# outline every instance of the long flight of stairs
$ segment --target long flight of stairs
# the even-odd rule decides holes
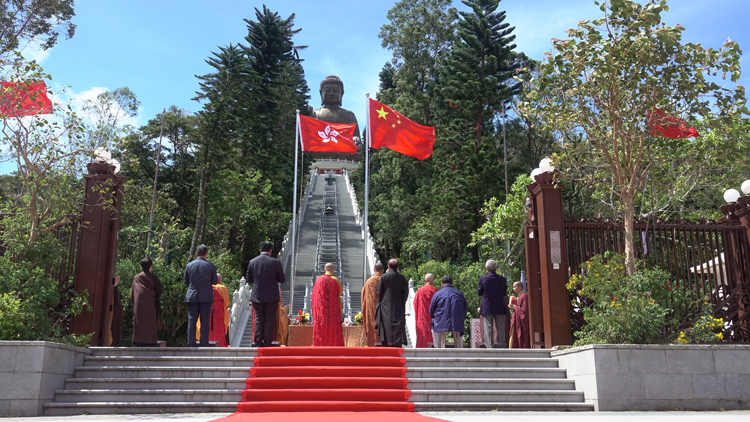
[[[92,348],[93,353],[66,383],[65,389],[56,392],[55,401],[45,405],[45,415],[180,413],[215,412],[236,412],[256,355],[255,348]],[[593,411],[593,404],[585,403],[583,393],[576,391],[574,381],[566,379],[566,370],[559,368],[557,359],[551,358],[547,350],[427,349],[405,349],[408,384],[416,411],[484,411],[495,410],[518,411]]]

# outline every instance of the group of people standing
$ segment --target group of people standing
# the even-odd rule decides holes
[[[187,289],[185,300],[188,306],[188,322],[187,347],[207,347],[211,341],[226,348],[230,303],[227,288],[223,286],[215,265],[207,260],[208,248],[201,244],[196,251],[196,258],[185,267],[184,280]],[[401,347],[407,344],[406,325],[406,303],[410,294],[407,279],[398,272],[399,260],[390,259],[387,272],[380,262],[374,264],[373,275],[365,283],[361,293],[362,319],[367,346]],[[528,304],[521,281],[514,282],[513,290],[518,296],[509,301],[506,278],[497,274],[497,262],[489,259],[485,265],[487,274],[479,278],[477,293],[482,297],[479,312],[483,321],[483,341],[486,348],[507,348],[506,331],[510,331],[510,346],[514,348],[529,348]],[[417,348],[444,348],[450,332],[456,348],[463,347],[464,324],[468,309],[464,294],[453,286],[452,276],[442,276],[440,291],[434,287],[434,276],[426,273],[423,286],[416,291],[413,303],[416,321]],[[254,316],[253,347],[273,347],[275,337],[284,345],[285,330],[278,329],[289,325],[285,307],[281,307],[281,290],[279,285],[286,281],[280,261],[272,257],[273,245],[266,241],[260,243],[260,254],[248,263],[246,282],[252,286],[250,300]],[[325,273],[315,280],[312,293],[313,346],[343,346],[342,301],[343,286],[335,274],[334,264],[329,263],[324,266]],[[157,346],[162,287],[157,276],[151,272],[153,264],[150,258],[144,258],[140,263],[143,271],[134,277],[131,297],[133,308],[133,346]],[[510,327],[506,330],[509,310],[513,311]]]
[[[497,274],[497,262],[489,259],[485,265],[487,273],[479,278],[477,293],[482,298],[478,310],[482,320],[483,342],[486,348],[506,348],[506,325],[509,309],[514,312],[510,325],[510,347],[515,348],[529,348],[528,311],[526,295],[523,291],[523,284],[519,281],[514,283],[513,290],[518,296],[515,302],[508,299],[507,292],[507,278]],[[442,277],[439,292],[433,285],[435,277],[431,274],[425,274],[424,285],[416,291],[414,301],[417,341],[416,347],[421,348],[430,347],[443,348],[446,344],[447,333],[451,333],[456,348],[463,347],[464,324],[467,311],[467,304],[464,294],[454,287],[452,278],[448,275]]]

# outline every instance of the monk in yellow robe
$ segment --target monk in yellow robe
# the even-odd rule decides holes
[[[362,322],[364,329],[367,347],[373,347],[379,339],[378,332],[375,328],[375,321],[376,307],[378,300],[377,285],[383,273],[384,267],[382,263],[379,262],[374,265],[374,275],[367,280],[361,292]]]

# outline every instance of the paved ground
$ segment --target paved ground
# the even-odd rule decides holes
[[[508,421],[519,422],[613,422],[665,422],[669,421],[690,422],[718,421],[725,422],[745,422],[750,421],[750,411],[731,411],[727,412],[592,412],[588,413],[570,412],[563,413],[555,412],[483,412],[479,413],[463,412],[424,412],[423,415],[454,422],[504,422]],[[224,413],[211,413],[209,414],[171,414],[149,415],[91,415],[52,417],[0,418],[1,422],[67,422],[71,421],[92,422],[154,421],[169,422],[207,422],[229,415]]]

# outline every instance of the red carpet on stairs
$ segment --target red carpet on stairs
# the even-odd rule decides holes
[[[288,347],[284,348],[259,348],[242,396],[242,402],[238,403],[238,412],[346,412],[391,411],[402,412],[414,410],[414,405],[408,401],[411,392],[407,388],[405,358],[401,357],[404,349],[396,348],[303,347]]]

